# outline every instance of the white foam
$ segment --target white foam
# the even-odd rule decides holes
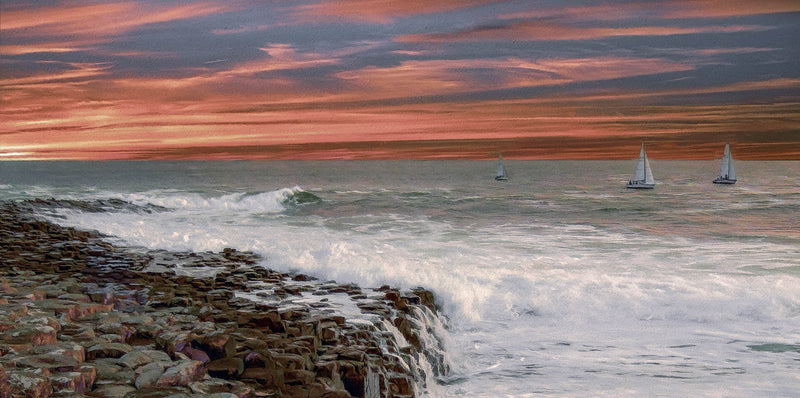
[[[148,214],[116,213],[69,213],[66,223],[116,236],[128,243],[157,249],[206,251],[232,247],[261,254],[269,268],[298,271],[323,278],[370,287],[388,284],[400,287],[422,286],[434,290],[451,322],[453,338],[452,352],[467,358],[456,371],[467,379],[458,387],[473,396],[525,396],[535,381],[516,386],[514,382],[543,376],[553,380],[552,388],[564,394],[581,395],[606,382],[606,395],[622,392],[610,378],[632,378],[630,396],[643,391],[687,391],[677,378],[686,372],[701,384],[716,373],[727,371],[718,364],[745,362],[754,374],[769,374],[764,365],[747,360],[747,342],[783,342],[796,344],[800,339],[800,281],[797,274],[779,272],[783,268],[800,267],[796,247],[758,241],[738,241],[735,247],[728,242],[641,233],[629,229],[577,224],[562,225],[508,222],[492,226],[460,226],[418,214],[380,213],[326,218],[323,213],[292,217],[281,216],[287,200],[299,187],[255,194],[230,194],[214,197],[165,191],[131,195],[127,199],[140,204],[151,203],[175,209],[169,212]],[[660,389],[653,389],[641,375],[647,372],[667,375]],[[660,365],[648,365],[648,354]]]

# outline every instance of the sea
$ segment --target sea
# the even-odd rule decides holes
[[[450,370],[421,387],[420,397],[797,397],[800,390],[800,161],[738,161],[736,185],[712,185],[719,169],[718,161],[651,161],[657,185],[653,190],[626,190],[636,161],[504,161],[511,179],[503,182],[493,180],[496,161],[292,161],[0,162],[0,200],[43,198],[87,200],[116,198],[143,206],[158,205],[167,211],[149,212],[120,209],[107,212],[84,212],[76,208],[42,215],[59,224],[102,232],[116,243],[150,249],[217,251],[227,247],[258,252],[269,269],[303,273],[320,279],[376,287],[386,284],[401,288],[423,287],[434,292],[441,310],[442,340]]]

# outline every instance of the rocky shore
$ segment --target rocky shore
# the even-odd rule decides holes
[[[376,289],[313,280],[307,276],[280,273],[258,266],[261,262],[256,254],[229,249],[216,253],[176,253],[115,246],[98,233],[64,228],[34,216],[38,211],[62,207],[78,208],[82,211],[98,211],[134,205],[119,201],[74,202],[51,201],[0,202],[0,397],[415,397],[426,383],[449,370],[435,330],[440,327],[433,295],[427,290],[400,291],[386,286]],[[134,211],[162,211],[142,207]]]

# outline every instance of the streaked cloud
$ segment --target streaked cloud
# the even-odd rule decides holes
[[[495,1],[310,0],[301,2],[99,1],[87,2],[39,2],[5,1],[0,4],[0,159],[261,158],[485,158],[500,150],[512,158],[611,158],[621,156],[611,149],[642,140],[664,143],[658,157],[706,157],[720,139],[737,142],[749,158],[798,158],[797,137],[800,132],[800,5],[793,1],[691,1],[578,3]]]
[[[211,2],[202,2],[164,6],[154,6],[147,3],[126,1],[125,2],[100,3],[85,5],[56,6],[5,11],[0,16],[0,24],[7,33],[14,36],[38,36],[42,35],[65,36],[103,36],[118,35],[144,25],[210,15],[232,9],[222,4]]]
[[[350,0],[346,1],[322,1],[307,5],[299,6],[294,9],[295,18],[299,21],[308,23],[325,22],[338,19],[375,23],[388,23],[395,19],[423,14],[439,13],[472,7],[477,5],[501,2],[497,0],[441,0],[437,1],[419,0]]]
[[[612,37],[639,36],[665,36],[710,33],[734,33],[766,30],[772,28],[758,25],[705,26],[691,27],[653,26],[617,28],[595,27],[578,27],[537,20],[513,23],[505,25],[497,25],[481,26],[467,30],[451,33],[417,34],[400,36],[395,39],[400,42],[444,42],[467,41],[505,41],[510,40],[543,41],[594,40]]]

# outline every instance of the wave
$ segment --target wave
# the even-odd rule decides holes
[[[247,192],[231,193],[216,197],[210,197],[196,193],[175,192],[167,191],[155,191],[125,195],[123,199],[138,204],[150,204],[175,210],[192,211],[205,211],[213,213],[221,212],[278,213],[288,209],[320,202],[323,200],[310,192],[306,191],[298,186],[290,188],[284,188],[272,191],[253,193]]]

